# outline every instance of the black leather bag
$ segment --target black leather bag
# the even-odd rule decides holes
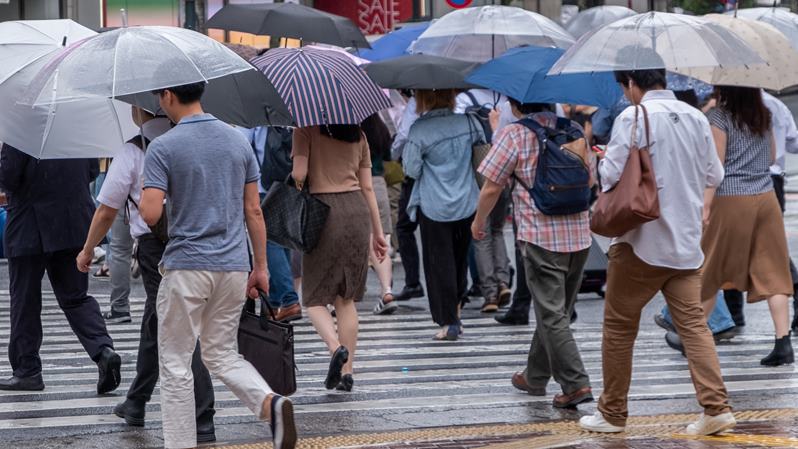
[[[269,304],[266,295],[261,293],[260,299],[261,305],[260,314],[256,313],[254,300],[247,300],[242,314],[238,334],[238,344],[239,352],[249,362],[253,365],[263,378],[275,392],[283,396],[288,396],[296,392],[296,368],[294,358],[294,340],[293,325],[275,321],[274,311]]]
[[[291,176],[283,183],[276,182],[272,184],[261,205],[265,220],[268,239],[287,248],[309,253],[315,248],[318,243],[329,213],[329,206],[309,193],[306,188],[300,191],[293,184]]]

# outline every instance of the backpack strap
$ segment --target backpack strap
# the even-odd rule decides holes
[[[479,103],[475,96],[469,91],[467,90],[463,92],[468,96],[468,97],[472,103],[472,106],[479,107],[483,107],[483,105]]]
[[[571,127],[571,120],[567,118],[561,117],[557,117],[556,126],[557,129],[564,130],[570,127]]]

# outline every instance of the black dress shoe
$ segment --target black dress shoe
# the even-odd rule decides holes
[[[348,349],[341,345],[332,355],[325,383],[326,389],[331,390],[337,387],[343,377],[341,371],[344,365],[348,361],[349,355]]]
[[[420,285],[414,286],[405,286],[400,293],[394,296],[394,300],[399,301],[406,301],[410,300],[414,298],[421,298],[425,296],[424,288]]]
[[[22,377],[12,376],[10,379],[0,380],[0,390],[21,391],[42,391],[45,387],[41,374],[27,377]]]
[[[529,325],[529,320],[528,315],[524,316],[520,314],[511,312],[507,312],[506,314],[494,317],[497,322],[504,325]]]
[[[344,374],[341,379],[341,381],[336,388],[337,390],[341,391],[352,392],[354,382],[352,374]]]
[[[142,427],[145,425],[145,413],[146,415],[145,407],[146,403],[142,402],[134,401],[130,399],[126,399],[125,401],[117,405],[114,409],[114,414],[118,417],[124,419],[126,423],[131,426]]]
[[[97,394],[106,394],[116,389],[119,385],[121,381],[121,357],[110,348],[106,346],[101,353],[97,363],[99,372],[99,379],[97,385]]]

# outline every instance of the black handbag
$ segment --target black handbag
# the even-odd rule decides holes
[[[331,207],[313,196],[307,191],[307,183],[303,190],[298,190],[293,184],[291,176],[283,183],[277,182],[273,183],[261,205],[265,220],[268,239],[287,248],[309,253],[317,246]]]
[[[261,292],[260,297],[261,307],[260,314],[256,313],[255,306],[255,300],[246,300],[239,327],[238,336],[238,349],[240,354],[253,365],[263,378],[275,392],[283,396],[288,396],[296,392],[296,368],[294,358],[294,340],[293,325],[276,321],[274,311],[268,302],[268,298]]]

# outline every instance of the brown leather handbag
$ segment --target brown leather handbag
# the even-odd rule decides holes
[[[650,129],[648,115],[645,107],[641,104],[635,108],[635,120],[632,129],[631,146],[629,156],[619,181],[611,190],[600,194],[594,207],[590,225],[591,231],[597,234],[607,237],[619,237],[647,222],[658,219],[660,215],[658,196],[658,187],[649,151],[650,145]],[[646,142],[642,148],[636,141],[638,121],[638,114],[642,108]]]

